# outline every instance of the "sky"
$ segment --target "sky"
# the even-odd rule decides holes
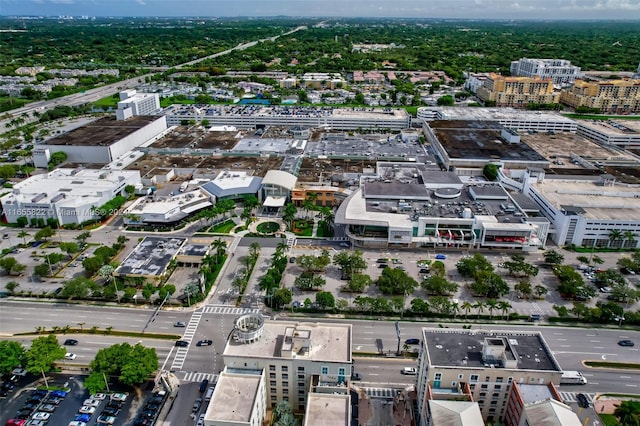
[[[49,16],[86,16],[109,17],[127,16],[146,17],[159,16],[172,17],[185,16],[214,17],[247,16],[338,17],[395,17],[495,19],[606,20],[615,19],[640,20],[640,0],[0,0],[0,15]]]

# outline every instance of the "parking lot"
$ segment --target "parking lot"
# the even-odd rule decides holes
[[[11,419],[26,420],[32,425],[72,425],[76,426],[89,425],[152,425],[166,399],[164,393],[152,394],[148,386],[139,392],[115,387],[110,383],[110,392],[90,395],[83,385],[84,376],[64,374],[48,374],[49,391],[41,390],[44,383],[42,377],[29,374],[15,383],[15,387],[0,401],[1,410],[0,417],[1,424],[11,424]]]

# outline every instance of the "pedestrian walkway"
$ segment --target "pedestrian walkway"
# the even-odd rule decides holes
[[[186,327],[181,340],[187,341],[191,343],[194,336],[203,313],[202,311],[195,311],[192,315],[189,322]],[[189,348],[189,346],[185,347],[178,347],[175,354],[170,370],[175,371],[180,370],[184,364]]]
[[[239,308],[233,307],[226,305],[205,305],[203,308],[203,313],[210,314],[220,314],[237,315],[241,315],[249,313],[259,313],[260,311],[259,309],[251,308]]]
[[[391,388],[363,387],[364,392],[370,397],[373,398],[392,399],[402,390]]]
[[[211,385],[217,383],[218,377],[220,376],[212,373],[190,372],[186,372],[182,371],[175,374],[181,381],[190,382],[200,382],[203,380],[207,379]]]
[[[558,392],[562,400],[563,401],[567,403],[572,402],[577,402],[577,395],[581,392]],[[589,402],[589,403],[593,404],[596,393],[584,393],[584,394]]]

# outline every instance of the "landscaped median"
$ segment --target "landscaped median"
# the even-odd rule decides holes
[[[627,363],[619,362],[597,361],[584,361],[583,363],[586,367],[595,368],[613,369],[634,370],[640,370],[640,363]]]

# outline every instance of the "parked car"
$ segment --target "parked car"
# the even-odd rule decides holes
[[[86,422],[85,422],[74,420],[69,423],[68,426],[87,426]]]
[[[58,398],[65,398],[67,395],[69,393],[63,390],[55,390],[50,393],[50,396]]]
[[[296,257],[290,257],[289,259],[289,263],[295,263],[296,261]]]
[[[96,407],[92,406],[83,406],[77,411],[82,414],[87,414],[91,415],[95,413],[96,409]]]
[[[204,379],[200,384],[199,389],[200,393],[202,393],[207,389],[209,382],[209,380],[208,379]]]
[[[50,404],[45,404],[41,406],[40,406],[39,410],[43,412],[48,412],[50,413],[55,411],[57,407],[56,405]]]
[[[83,406],[89,406],[96,407],[100,405],[101,401],[97,399],[94,399],[90,398],[85,400],[84,399]]]
[[[69,346],[74,346],[78,344],[78,341],[74,339],[67,339],[64,341],[64,345]]]
[[[59,405],[62,400],[62,399],[57,397],[49,396],[44,402],[47,404]]]
[[[389,262],[389,259],[385,258],[378,258],[376,262],[380,264],[384,264]]]
[[[87,414],[79,414],[74,417],[74,421],[78,422],[87,423],[91,420],[91,415]]]
[[[430,273],[430,269],[428,268],[420,268],[419,271],[419,273],[423,274],[427,274]]]
[[[117,417],[105,415],[100,415],[97,420],[98,425],[99,424],[103,424],[112,425],[115,423]]]
[[[90,396],[90,399],[99,400],[101,401],[106,399],[107,395],[103,393],[97,393]]]
[[[200,398],[196,398],[196,399],[194,402],[192,409],[193,412],[197,412],[199,410],[202,403],[202,398],[198,397]]]
[[[205,339],[197,342],[197,346],[211,346],[213,342],[209,339]]]
[[[32,417],[32,419],[37,420],[42,420],[46,421],[50,418],[51,414],[46,412],[36,412]]]
[[[417,373],[417,369],[414,367],[403,367],[401,371],[401,374],[406,375],[416,375]]]
[[[127,394],[123,393],[114,393],[110,395],[110,397],[111,401],[115,401],[122,402],[126,401],[127,397]]]
[[[202,426],[204,425],[205,413],[202,413],[199,417],[197,422],[196,425],[197,426]]]
[[[618,345],[621,346],[632,347],[634,346],[634,342],[633,341],[628,339],[626,339],[618,341]]]

